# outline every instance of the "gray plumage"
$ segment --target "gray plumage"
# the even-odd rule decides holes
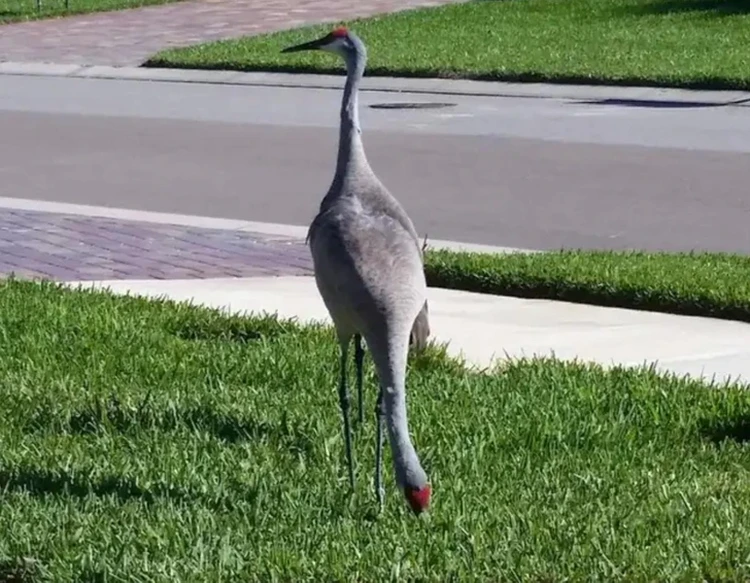
[[[343,419],[350,487],[354,487],[349,416],[350,405],[346,379],[346,363],[350,344],[354,339],[360,423],[362,419],[362,341],[363,337],[376,367],[380,385],[376,408],[377,429],[375,487],[380,508],[384,497],[381,475],[383,420],[386,425],[393,458],[396,480],[414,511],[419,512],[428,507],[431,489],[409,434],[407,417],[405,377],[409,346],[424,347],[430,332],[422,251],[415,227],[402,207],[375,175],[365,156],[359,123],[357,93],[366,63],[366,49],[359,37],[344,29],[338,29],[321,39],[286,49],[285,52],[319,49],[333,52],[345,58],[348,73],[342,102],[338,156],[334,178],[309,229],[308,235],[317,286],[334,323],[341,349],[339,395]]]

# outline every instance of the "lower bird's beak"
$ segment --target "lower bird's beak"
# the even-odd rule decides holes
[[[280,52],[284,53],[297,52],[311,50],[318,50],[322,48],[329,40],[328,36],[312,41],[285,48]]]

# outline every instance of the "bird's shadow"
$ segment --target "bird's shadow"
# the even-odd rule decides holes
[[[113,498],[121,503],[137,500],[147,505],[151,505],[163,500],[189,505],[199,503],[208,508],[222,512],[235,510],[238,504],[255,504],[259,495],[258,486],[241,483],[235,479],[228,480],[229,488],[220,495],[215,496],[200,491],[155,481],[147,486],[141,486],[132,478],[110,474],[98,477],[85,477],[82,471],[73,471],[61,469],[53,470],[37,467],[22,467],[12,469],[0,468],[0,491],[9,492],[22,492],[33,497],[44,498],[49,496],[62,497],[86,498],[90,497]]]
[[[39,571],[39,564],[35,559],[26,557],[19,557],[14,559],[0,560],[0,583],[32,583],[40,580]]]
[[[277,421],[260,420],[232,411],[225,411],[205,405],[189,406],[164,406],[151,403],[147,395],[138,405],[123,402],[116,395],[105,399],[96,399],[71,412],[62,420],[56,418],[56,414],[48,407],[40,407],[25,425],[28,432],[45,432],[50,430],[77,435],[119,434],[136,433],[145,430],[164,432],[172,432],[186,429],[196,433],[207,433],[228,444],[261,440],[268,441],[296,455],[310,455],[315,445],[303,426],[284,415]]]
[[[133,479],[110,475],[88,481],[78,473],[74,473],[63,470],[53,471],[41,468],[27,467],[13,470],[0,469],[0,490],[24,492],[32,496],[41,497],[49,495],[63,495],[80,498],[91,496],[107,497],[112,496],[123,502],[137,498],[149,505],[159,498],[169,498],[175,500],[184,500],[193,496],[188,493],[173,486],[155,485],[150,490],[137,485]]]
[[[745,444],[750,443],[750,415],[743,415],[734,418],[726,419],[707,419],[702,421],[699,426],[699,430],[702,436],[717,445],[728,441],[740,444]]]
[[[275,338],[288,333],[290,329],[289,325],[279,320],[274,316],[251,320],[239,317],[213,317],[213,313],[184,313],[182,318],[167,325],[168,332],[183,340],[192,341],[222,341],[242,343],[247,343],[258,340]]]

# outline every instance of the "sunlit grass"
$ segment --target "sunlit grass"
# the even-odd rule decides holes
[[[386,457],[387,506],[377,519],[371,484],[374,455],[374,419],[356,434],[357,489],[353,498],[347,494],[336,386],[337,350],[331,330],[269,319],[226,317],[212,311],[168,303],[65,290],[52,285],[10,281],[0,286],[0,577],[24,573],[25,580],[148,581],[328,580],[379,581],[394,578],[428,580],[743,580],[750,576],[750,393],[735,387],[720,388],[658,375],[649,370],[616,370],[550,361],[521,361],[491,374],[471,373],[436,349],[412,359],[408,378],[410,427],[436,493],[430,514],[418,519],[410,513],[396,491]],[[375,381],[367,358],[367,411],[374,407]]]
[[[747,89],[750,85],[750,58],[745,47],[750,46],[750,4],[744,0],[476,0],[466,3],[396,13],[346,22],[368,45],[368,75],[381,75],[486,79],[495,80],[634,84]],[[331,73],[343,71],[340,59],[325,53],[309,52],[280,55],[281,48],[325,34],[332,26],[327,24],[164,51],[150,59],[148,66],[250,70],[291,71]]]

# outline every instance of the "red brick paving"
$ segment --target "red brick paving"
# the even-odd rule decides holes
[[[276,237],[247,232],[119,220],[34,211],[0,209],[0,279],[13,273],[19,278],[41,278],[65,281],[126,279],[162,279],[271,276],[278,275],[312,275],[312,263],[310,253],[303,241],[287,237]]]
[[[63,63],[67,64],[133,66],[140,65],[150,56],[162,49],[295,27],[318,22],[343,20],[386,12],[451,3],[457,0],[199,0],[133,9],[6,25],[0,27],[0,61]]]

